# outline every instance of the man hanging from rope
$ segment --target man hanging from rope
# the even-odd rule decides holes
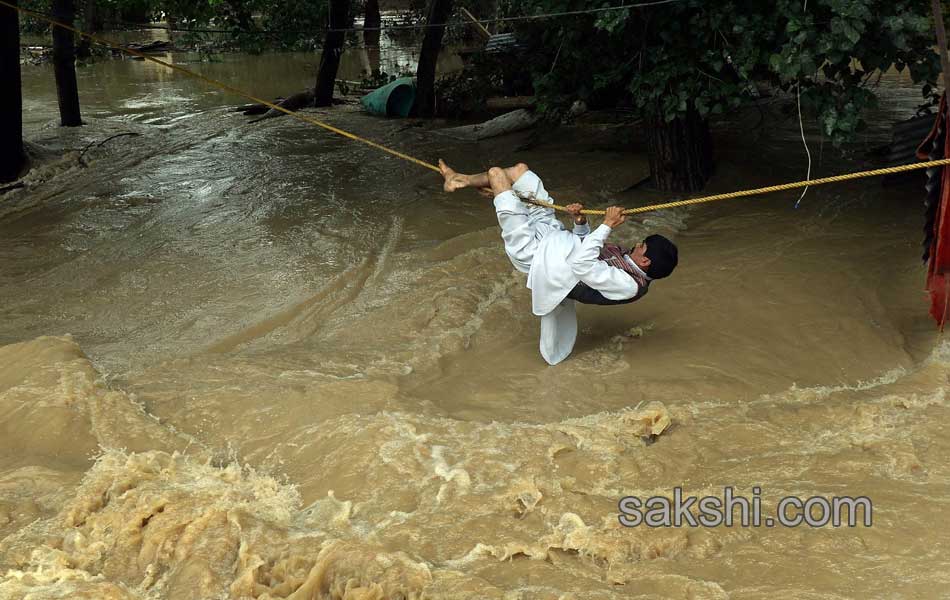
[[[652,280],[667,277],[678,264],[678,248],[662,235],[652,235],[630,249],[605,242],[611,231],[626,220],[621,207],[608,208],[602,225],[592,232],[579,203],[567,206],[574,219],[574,230],[567,231],[551,209],[524,203],[520,199],[553,202],[539,177],[523,163],[506,169],[495,167],[484,173],[469,175],[457,173],[440,160],[439,167],[445,180],[444,189],[449,192],[468,187],[476,188],[485,195],[492,195],[507,254],[516,269],[528,275],[527,287],[532,290],[532,313],[541,317],[540,352],[551,366],[564,360],[573,349],[577,331],[575,301],[587,304],[610,305],[631,303],[645,296]]]

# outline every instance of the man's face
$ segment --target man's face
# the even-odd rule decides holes
[[[650,259],[646,256],[647,246],[646,242],[640,242],[632,248],[629,254],[631,258],[640,268],[645,270],[650,264]]]

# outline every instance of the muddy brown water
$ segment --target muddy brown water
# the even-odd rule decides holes
[[[681,266],[641,302],[624,307],[581,307],[579,340],[571,359],[552,369],[537,355],[538,328],[523,281],[504,256],[490,202],[475,194],[443,195],[437,175],[287,118],[248,126],[221,94],[131,61],[99,63],[80,72],[88,126],[68,132],[55,127],[55,97],[48,67],[24,67],[27,137],[52,147],[80,149],[117,132],[136,132],[87,151],[84,168],[73,153],[36,169],[29,187],[3,196],[0,211],[0,598],[940,598],[950,589],[946,511],[950,489],[947,386],[950,381],[950,349],[928,318],[920,263],[920,181],[884,188],[874,179],[811,189],[798,210],[792,193],[645,215],[621,229],[617,239],[633,240],[655,230],[676,239]],[[649,171],[637,130],[592,118],[533,142],[526,134],[468,145],[405,122],[376,119],[346,105],[313,114],[430,161],[441,156],[464,171],[523,161],[539,172],[556,199],[632,205],[665,198],[629,188]],[[677,485],[687,494],[721,496],[726,485],[748,495],[758,485],[767,511],[785,496],[869,496],[874,506],[872,527],[622,528],[617,520],[620,497],[671,496]],[[772,110],[739,115],[716,127],[720,159],[710,192],[803,178],[805,162],[794,119]],[[266,96],[302,88],[310,79],[302,56],[236,56],[195,67]],[[898,79],[889,82],[877,118],[882,123],[911,113],[915,95]],[[860,168],[860,153],[846,161],[809,134],[817,176]],[[861,144],[880,143],[887,129],[878,125]],[[643,439],[669,419],[651,445]]]

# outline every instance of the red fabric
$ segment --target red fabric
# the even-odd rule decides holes
[[[929,252],[929,259],[926,289],[929,293],[931,301],[931,314],[942,332],[950,314],[950,167],[944,165],[940,178],[940,195],[934,223],[933,237]],[[941,101],[938,116],[933,129],[917,152],[919,158],[927,160],[931,145],[936,136],[939,123],[947,118],[947,109],[946,94]],[[944,159],[950,157],[950,123],[945,123],[943,141],[944,148],[943,155]]]

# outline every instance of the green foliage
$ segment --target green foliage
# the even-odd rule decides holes
[[[154,11],[155,0],[95,0],[98,18],[96,25],[97,29],[101,29],[105,26],[112,28],[121,28],[124,24],[133,23],[141,23],[151,18]],[[21,31],[31,33],[47,33],[50,28],[49,23],[43,19],[38,19],[21,15],[20,22]],[[48,15],[52,15],[52,0],[21,0],[20,6],[24,8]],[[87,4],[86,0],[74,0],[75,15],[77,24],[82,24]]]
[[[511,60],[510,55],[479,52],[471,55],[467,62],[464,70],[447,77],[443,77],[436,82],[437,112],[439,116],[456,118],[485,111],[488,98],[495,96],[531,95],[531,82],[526,76],[524,65],[520,62]]]
[[[99,21],[96,29],[121,29],[152,20],[172,19],[176,28],[223,30],[224,33],[183,33],[178,36],[179,44],[201,47],[225,45],[248,51],[313,49],[321,46],[328,21],[328,0],[94,0]],[[26,18],[20,20],[23,31],[42,32],[49,30],[46,21]],[[51,0],[28,0],[22,3],[24,7],[46,13],[50,12]],[[77,22],[81,23],[86,0],[76,0]],[[357,9],[360,3],[353,3]]]
[[[502,81],[496,74],[486,70],[478,70],[468,68],[449,77],[444,77],[436,81],[435,90],[437,100],[436,104],[438,117],[458,118],[483,111],[486,106],[487,99],[501,88]]]
[[[35,34],[44,33],[49,30],[49,26],[46,21],[23,15],[19,16],[19,24],[21,33]],[[20,6],[26,9],[49,14],[51,11],[51,0],[33,0],[28,2],[20,2]]]
[[[307,50],[319,47],[323,41],[323,33],[328,24],[328,0],[151,0],[156,15],[165,15],[174,18],[179,26],[185,29],[197,29],[206,28],[227,30],[227,34],[199,34],[187,42],[212,42],[218,44],[224,43],[252,52],[262,52],[266,50]]]
[[[592,106],[633,105],[642,115],[672,120],[693,110],[706,117],[734,110],[756,97],[756,82],[789,91],[800,85],[803,107],[817,115],[823,131],[836,145],[850,139],[862,126],[861,113],[876,102],[873,84],[880,71],[908,69],[912,79],[920,84],[925,101],[932,101],[940,59],[932,49],[934,37],[927,0],[810,0],[803,11],[803,0],[728,0],[716,3],[699,0],[684,1],[640,9],[626,9],[540,22],[520,22],[516,28],[520,39],[529,45],[535,87],[543,108],[556,111],[579,97]],[[514,10],[523,14],[576,10],[617,4],[576,0],[526,0]]]

